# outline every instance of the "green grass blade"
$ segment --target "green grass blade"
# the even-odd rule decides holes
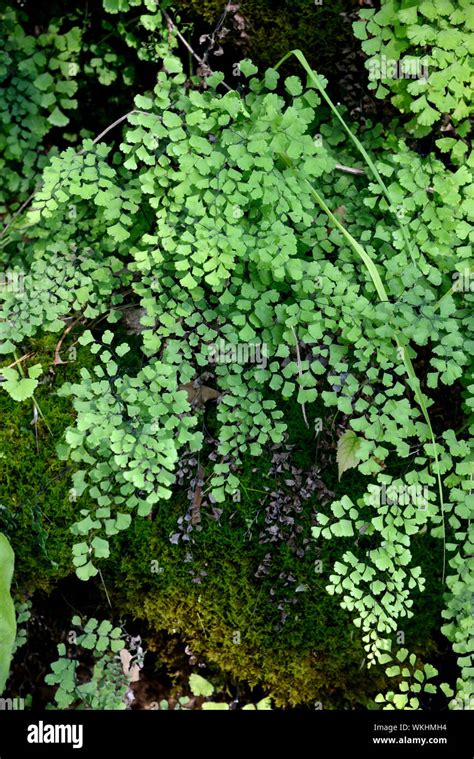
[[[369,154],[367,152],[362,144],[346,123],[337,109],[330,99],[320,81],[317,73],[312,70],[303,53],[299,50],[292,50],[285,55],[273,68],[278,69],[290,56],[295,56],[309,77],[344,129],[363,157],[370,170],[377,181],[391,209],[395,205],[386,185]],[[421,257],[416,261],[409,238],[405,226],[400,223],[399,219],[395,216],[403,237],[404,243],[413,263],[418,266],[421,262]]]
[[[438,452],[434,433],[423,393],[407,349],[398,332],[394,330],[394,337],[402,359],[408,377],[417,402],[428,427],[433,448],[433,455],[441,509],[443,544],[443,561],[442,582],[445,578],[446,556],[445,548],[446,537],[443,493]],[[349,232],[341,223],[327,205],[325,201],[313,187],[307,178],[303,179],[307,184],[313,197],[319,206],[342,234],[355,252],[363,262],[372,280],[380,300],[388,303],[388,295],[375,263],[363,247]],[[282,161],[297,175],[295,168],[287,155],[281,155]]]
[[[4,534],[0,533],[0,695],[3,693],[9,672],[13,649],[16,637],[16,620],[14,606],[10,592],[11,582],[13,574],[14,564],[14,553],[7,538]]]

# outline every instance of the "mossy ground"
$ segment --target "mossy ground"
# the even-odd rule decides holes
[[[27,342],[24,352],[33,354],[26,363],[41,363],[47,382],[39,385],[34,396],[45,418],[33,424],[33,403],[31,399],[16,404],[4,391],[0,391],[0,415],[1,421],[0,444],[0,515],[0,529],[9,534],[16,556],[15,584],[23,594],[39,589],[50,590],[56,581],[72,571],[71,548],[73,541],[69,528],[74,521],[77,507],[71,499],[70,487],[71,466],[57,458],[55,445],[74,416],[70,400],[58,397],[55,390],[66,380],[78,381],[80,367],[91,363],[88,351],[79,348],[76,361],[54,367],[54,374],[47,371],[53,366],[54,350],[59,338],[53,334]]]
[[[354,44],[350,23],[343,23],[343,15],[350,13],[359,7],[357,0],[336,0],[319,4],[311,0],[271,0],[243,0],[239,4],[239,13],[245,21],[244,36],[240,35],[232,23],[230,13],[225,23],[230,32],[222,41],[225,48],[231,45],[236,61],[243,57],[249,57],[263,70],[274,65],[290,50],[301,49],[312,66],[321,74],[328,75],[334,71],[334,64],[343,58],[348,48]],[[221,0],[179,0],[174,6],[185,22],[189,20],[195,25],[196,43],[203,30],[207,33],[216,27],[225,5]],[[301,75],[301,69],[296,60],[289,60],[284,71]]]
[[[172,544],[169,538],[189,506],[185,492],[178,489],[170,501],[160,503],[152,519],[134,519],[131,528],[111,541],[111,557],[102,563],[93,608],[86,610],[94,616],[108,615],[105,587],[117,617],[144,623],[149,650],[158,650],[161,660],[174,656],[163,645],[163,638],[176,635],[209,666],[214,675],[235,682],[243,682],[272,694],[277,705],[309,705],[318,700],[327,709],[369,705],[372,697],[385,686],[382,673],[367,671],[359,634],[350,617],[325,590],[332,565],[347,548],[354,548],[350,539],[307,544],[303,558],[299,558],[285,541],[261,544],[258,537],[265,520],[260,500],[263,485],[283,485],[268,478],[269,454],[245,460],[241,475],[241,503],[226,502],[218,522],[203,511],[201,529],[191,532],[192,542]],[[51,430],[51,435],[40,421],[36,442],[31,401],[15,404],[4,392],[0,393],[1,431],[0,529],[10,535],[16,555],[15,589],[18,594],[53,590],[61,579],[72,575],[70,526],[76,519],[79,506],[70,499],[70,467],[56,457],[55,446],[74,415],[69,401],[55,394],[62,381],[77,379],[80,367],[92,363],[87,349],[79,349],[76,362],[55,367],[52,383],[39,386],[36,396]],[[440,542],[421,535],[413,540],[415,562],[422,564],[428,588],[416,601],[416,616],[405,624],[403,629],[409,649],[436,654],[435,630],[440,628],[441,588],[433,557],[440,555]],[[316,444],[313,427],[306,428],[298,404],[288,403],[285,408],[295,463],[305,470],[314,464]],[[335,463],[324,470],[325,484],[340,496],[346,491],[355,500],[364,491],[364,477],[348,472],[339,484]],[[49,336],[26,346],[36,354],[31,360],[51,367],[57,337]],[[298,518],[304,535],[311,536],[311,514],[318,506],[316,495],[308,500]],[[268,553],[272,558],[268,574],[258,575],[257,570]],[[323,412],[315,408],[309,419]],[[282,612],[288,615],[282,624]]]

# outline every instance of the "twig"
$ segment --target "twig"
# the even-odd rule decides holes
[[[218,21],[216,26],[211,35],[208,35],[209,42],[203,54],[203,59],[207,67],[208,58],[210,53],[213,49],[215,45],[216,39],[216,35],[221,29],[228,14],[230,9],[231,3],[227,2],[223,11]]]
[[[165,18],[170,29],[175,32],[178,38],[186,48],[198,62],[201,66],[207,68],[211,76],[213,72],[204,60],[198,55],[187,41],[179,31],[176,26],[167,12],[163,12],[164,18]],[[224,88],[228,91],[233,91],[232,88],[223,81],[221,83]]]
[[[106,587],[100,567],[98,570],[103,587],[106,595],[107,601],[111,609],[113,608],[112,604],[110,600],[109,594]]]
[[[59,341],[56,346],[54,354],[53,364],[55,365],[69,363],[62,360],[59,355],[62,344],[66,336],[80,320],[83,316],[81,312],[80,316],[75,319],[64,331]]]
[[[204,477],[204,470],[201,464],[200,466],[199,464],[197,473],[196,480],[195,490],[193,496],[191,510],[191,524],[194,526],[200,524],[201,520],[201,511],[200,513],[202,498],[202,484]]]
[[[24,355],[10,364],[7,368],[12,368],[19,364],[20,363],[34,355],[35,355],[33,351]]]
[[[345,166],[345,165],[338,163],[335,165],[336,170],[354,175],[365,175],[366,173],[363,169]]]
[[[16,219],[31,202],[36,194],[40,188],[39,184],[28,198],[24,202],[20,207],[15,213],[10,221],[9,221],[0,234],[0,240],[4,236]]]
[[[177,36],[194,58],[198,61],[200,65],[204,64],[203,60],[197,55],[193,49],[179,31],[168,14],[165,11],[163,14],[168,26],[170,30],[175,32]]]
[[[32,399],[34,408],[37,412],[44,422],[46,427],[52,436],[52,432],[37,401],[33,394]],[[22,378],[26,378],[25,372],[20,362],[17,358],[16,351],[14,351],[14,355],[16,362],[18,365],[20,374]]]
[[[33,400],[33,418],[30,425],[34,425],[36,446],[37,454],[39,454],[39,447],[38,424],[38,411],[36,403],[34,399]]]
[[[115,121],[103,130],[92,142],[93,145],[97,143],[100,139],[116,126],[118,125],[128,118],[128,116],[137,113],[147,113],[138,110],[134,108],[133,110],[120,117]],[[81,155],[88,151],[85,149],[83,149],[76,154]]]
[[[353,175],[366,175],[367,172],[365,170],[358,168],[346,166],[337,162],[335,168],[338,172],[339,171]],[[425,188],[427,193],[434,193],[434,189],[431,185]]]

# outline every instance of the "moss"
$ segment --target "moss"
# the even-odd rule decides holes
[[[306,544],[304,557],[298,558],[290,543],[262,544],[258,536],[264,524],[265,511],[260,502],[263,486],[272,484],[267,475],[270,459],[264,456],[244,459],[241,503],[226,502],[219,523],[203,513],[201,531],[194,530],[191,543],[171,544],[169,538],[188,505],[184,491],[177,491],[170,501],[160,503],[152,520],[135,518],[130,529],[112,540],[110,560],[101,564],[103,580],[117,613],[145,622],[149,630],[147,645],[172,667],[176,649],[162,644],[171,635],[177,635],[217,673],[222,673],[230,682],[244,682],[274,696],[277,705],[307,705],[319,700],[325,709],[364,706],[385,684],[384,674],[363,667],[364,651],[350,614],[340,609],[338,597],[331,597],[325,590],[332,565],[352,543],[346,540]],[[36,396],[52,432],[39,422],[37,451],[31,402],[15,403],[4,393],[0,393],[0,412],[3,418],[0,499],[0,528],[11,536],[16,556],[15,581],[23,593],[40,589],[50,592],[62,578],[72,574],[70,525],[77,519],[77,506],[69,500],[71,468],[57,459],[55,446],[74,417],[69,400],[56,396],[55,386],[78,378],[80,366],[91,366],[93,359],[86,349],[79,349],[76,362],[56,367],[52,383],[39,386]],[[414,538],[415,561],[421,563],[428,578],[427,592],[416,601],[417,616],[403,626],[408,646],[426,655],[437,650],[431,633],[437,626],[442,600],[436,574],[431,571],[431,553],[439,544]],[[312,427],[305,428],[298,404],[286,404],[285,412],[289,425],[289,440],[298,464],[307,468],[314,463],[315,439]],[[364,478],[350,473],[339,484],[334,460],[323,472],[327,485],[356,499],[365,487]],[[23,349],[36,353],[29,361],[51,367],[57,337],[46,337],[32,341]],[[297,519],[305,537],[310,535],[312,511],[318,506],[315,496],[307,501]],[[93,587],[104,600],[103,614],[108,614],[101,578],[93,580]],[[272,555],[268,573],[257,572],[267,554]],[[315,571],[315,559],[321,560],[322,572]],[[157,562],[161,572],[152,573],[152,561]]]
[[[245,38],[239,38],[234,30],[227,39],[235,46],[235,61],[247,55],[264,69],[275,65],[289,50],[300,48],[313,66],[321,73],[327,75],[333,73],[335,64],[340,62],[343,50],[353,43],[351,23],[343,23],[341,15],[355,10],[358,6],[357,0],[335,0],[318,5],[312,0],[275,0],[270,3],[266,0],[243,0],[239,4],[239,12],[246,20]],[[204,26],[207,32],[215,27],[223,11],[222,0],[179,0],[174,6],[180,11],[184,21],[190,19],[197,24],[199,34]],[[295,62],[288,62],[287,71],[302,73],[299,65]],[[232,29],[232,24],[227,21],[226,26]]]
[[[170,503],[166,514],[162,513],[154,522],[137,520],[125,537],[118,541],[104,573],[104,579],[113,602],[128,617],[145,621],[151,631],[147,638],[149,650],[159,649],[159,657],[172,667],[172,659],[167,661],[162,649],[163,632],[177,636],[216,673],[223,673],[232,683],[245,682],[273,696],[277,705],[301,705],[321,701],[324,709],[349,708],[367,704],[379,690],[384,690],[388,684],[382,672],[366,669],[358,630],[353,626],[351,615],[339,608],[339,599],[328,595],[325,590],[331,566],[344,550],[341,542],[323,544],[317,558],[322,559],[323,573],[315,573],[314,553],[309,551],[303,559],[296,559],[284,545],[274,552],[270,576],[257,578],[254,573],[262,556],[270,547],[245,540],[243,527],[234,524],[231,533],[225,524],[221,529],[207,523],[192,545],[171,545],[167,539],[181,510]],[[438,650],[433,635],[438,623],[440,600],[430,589],[417,600],[416,617],[402,625],[410,650],[420,652],[424,661]],[[150,570],[153,559],[164,570],[155,576]],[[281,608],[290,613],[284,625],[280,625]],[[296,580],[289,585],[282,578],[290,571]],[[200,584],[194,584],[192,578],[204,571]],[[190,550],[193,560],[186,563],[186,554]]]
[[[41,418],[36,425],[32,424],[33,404],[30,399],[17,404],[4,392],[0,392],[0,416],[2,420],[0,435],[0,502],[0,529],[9,534],[16,556],[14,584],[24,593],[31,593],[38,589],[50,590],[58,580],[72,572],[71,553],[72,538],[69,528],[76,519],[77,506],[69,498],[71,467],[57,457],[55,447],[65,429],[73,420],[73,409],[68,400],[58,396],[54,389],[66,380],[78,381],[80,366],[90,365],[91,358],[87,348],[78,349],[76,361],[54,367],[54,375],[47,372],[52,365],[57,336],[49,335],[30,341],[23,346],[24,352],[33,354],[24,365],[41,363],[48,383],[39,384],[35,396],[50,430]]]
[[[111,558],[104,572],[105,583],[115,605],[128,615],[146,621],[152,631],[147,644],[153,649],[163,630],[177,634],[213,668],[224,673],[233,681],[245,682],[272,694],[278,705],[322,702],[324,708],[336,708],[367,701],[367,693],[376,693],[385,681],[376,673],[367,673],[361,666],[364,656],[358,633],[352,625],[350,615],[340,609],[338,601],[324,591],[331,565],[342,554],[342,545],[327,543],[319,549],[313,545],[298,559],[286,544],[276,546],[258,543],[258,534],[249,535],[249,526],[258,508],[252,495],[252,481],[246,481],[247,495],[240,504],[226,504],[220,524],[203,516],[203,531],[193,533],[194,543],[172,545],[168,537],[176,528],[176,520],[183,512],[183,504],[173,501],[163,504],[154,521],[136,520],[129,531],[115,541]],[[269,575],[256,577],[256,570],[267,553],[273,554]],[[309,528],[309,507],[300,518],[307,535]],[[151,561],[156,561],[163,571],[155,575],[151,570]],[[323,572],[315,572],[315,558],[322,560]],[[193,583],[193,576],[202,577],[199,584]],[[282,611],[289,615],[282,625]]]
[[[127,534],[117,538],[103,578],[115,604],[128,616],[145,621],[151,631],[146,642],[151,650],[159,650],[160,659],[167,660],[162,647],[166,635],[177,635],[217,673],[223,673],[232,683],[245,682],[273,696],[277,705],[302,705],[320,701],[325,709],[344,708],[365,705],[387,684],[383,672],[366,669],[359,631],[353,626],[352,615],[339,608],[340,598],[328,595],[325,589],[333,564],[353,543],[350,539],[307,544],[304,557],[298,559],[288,543],[260,544],[259,532],[264,523],[264,509],[259,501],[263,483],[273,486],[268,477],[269,457],[258,458],[245,458],[242,475],[241,503],[226,502],[219,523],[203,514],[201,531],[193,531],[191,543],[170,544],[169,536],[177,530],[177,520],[188,507],[183,492],[161,505],[153,520],[135,520]],[[431,572],[432,540],[414,542],[415,562],[420,562],[428,579],[427,591],[417,599],[416,616],[402,625],[410,650],[421,653],[424,660],[438,650],[434,638],[442,602],[440,588]],[[301,411],[296,404],[288,405],[286,417],[289,421],[289,435],[300,464],[312,465],[315,444],[313,430],[301,423]],[[345,492],[356,500],[365,489],[365,478],[351,472],[338,483],[335,460],[323,473],[340,497]],[[311,514],[318,505],[315,496],[307,501],[297,520],[305,536],[310,536]],[[258,575],[257,570],[269,552],[272,558],[268,574]],[[160,568],[159,575],[150,571],[153,560]],[[316,572],[315,559],[321,560],[322,572]],[[282,625],[282,613],[289,615]]]

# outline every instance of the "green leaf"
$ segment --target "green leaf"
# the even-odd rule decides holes
[[[172,74],[181,72],[183,68],[181,61],[177,56],[172,55],[170,56],[165,56],[163,59],[163,65],[168,72]]]
[[[367,26],[366,21],[356,21],[352,23],[352,27],[355,37],[360,40],[367,40]]]
[[[126,343],[122,343],[116,347],[116,352],[119,357],[123,357],[124,355],[130,351],[130,346]]]
[[[186,275],[180,280],[183,287],[184,287],[191,290],[196,288],[198,283],[190,273]]]
[[[242,74],[246,77],[250,77],[257,73],[258,69],[252,62],[252,61],[248,59],[243,59],[239,64],[239,69]]]
[[[84,566],[76,568],[76,574],[78,578],[84,581],[88,580],[92,577],[98,574],[98,569],[93,565],[91,561],[88,561]]]
[[[95,341],[91,331],[87,330],[78,338],[78,342],[82,345],[87,345]]]
[[[111,631],[113,626],[111,622],[108,620],[103,620],[99,625],[97,629],[97,634],[100,636],[108,636]]]
[[[130,235],[129,231],[118,222],[112,226],[108,228],[108,232],[117,242],[121,242],[128,238]]]
[[[119,513],[116,515],[115,526],[117,530],[125,530],[130,526],[131,522],[131,514]]]
[[[6,382],[2,383],[3,388],[8,392],[12,399],[18,402],[21,402],[32,397],[38,385],[38,381],[36,379],[22,378],[15,380],[9,380]]]
[[[73,555],[75,556],[79,556],[85,554],[87,554],[89,550],[88,544],[85,542],[80,542],[82,543],[77,543],[73,545],[72,550]]]
[[[138,109],[142,109],[149,110],[153,107],[153,101],[150,97],[139,95],[135,95],[135,104]]]
[[[331,526],[331,532],[337,537],[349,537],[354,535],[353,525],[351,521],[343,519]]]
[[[49,116],[48,121],[54,126],[58,127],[62,127],[66,126],[69,122],[69,118],[64,114],[60,111],[58,107],[56,107]]]
[[[256,705],[257,710],[271,710],[272,706],[271,697],[267,696],[259,701]]]
[[[453,690],[449,685],[449,684],[443,682],[438,686],[447,698],[451,698],[455,695]]]
[[[43,372],[41,364],[36,364],[28,368],[28,376],[32,379],[37,379],[42,373]]]
[[[203,696],[208,697],[212,695],[214,691],[214,687],[211,683],[201,676],[193,673],[189,678],[189,685],[192,692],[194,696]]]
[[[293,96],[297,96],[303,93],[303,88],[301,82],[299,78],[295,76],[290,76],[285,79],[285,87],[289,93]]]
[[[265,72],[265,83],[266,87],[270,90],[274,90],[277,86],[280,75],[275,69],[268,68]]]
[[[91,632],[97,629],[98,625],[98,621],[97,619],[92,617],[88,619],[84,627],[84,630],[86,633]]]
[[[395,694],[393,700],[396,708],[400,710],[404,709],[404,708],[408,702],[408,696],[405,694]]]
[[[351,468],[356,467],[360,460],[359,453],[361,442],[353,430],[348,429],[344,433],[338,440],[336,461],[338,465],[338,476],[339,480],[344,472]]]
[[[53,77],[48,72],[44,72],[35,79],[33,83],[35,87],[39,90],[44,91],[48,89],[54,82]]]
[[[9,673],[10,664],[16,637],[16,624],[14,603],[10,593],[14,567],[14,553],[6,536],[0,532],[0,695],[3,693]]]
[[[95,537],[91,544],[94,550],[94,554],[96,558],[108,558],[110,553],[109,545],[108,541],[105,540],[99,537]]]
[[[96,634],[90,633],[82,636],[80,640],[81,646],[87,649],[91,650],[95,648],[96,644],[97,638]]]

